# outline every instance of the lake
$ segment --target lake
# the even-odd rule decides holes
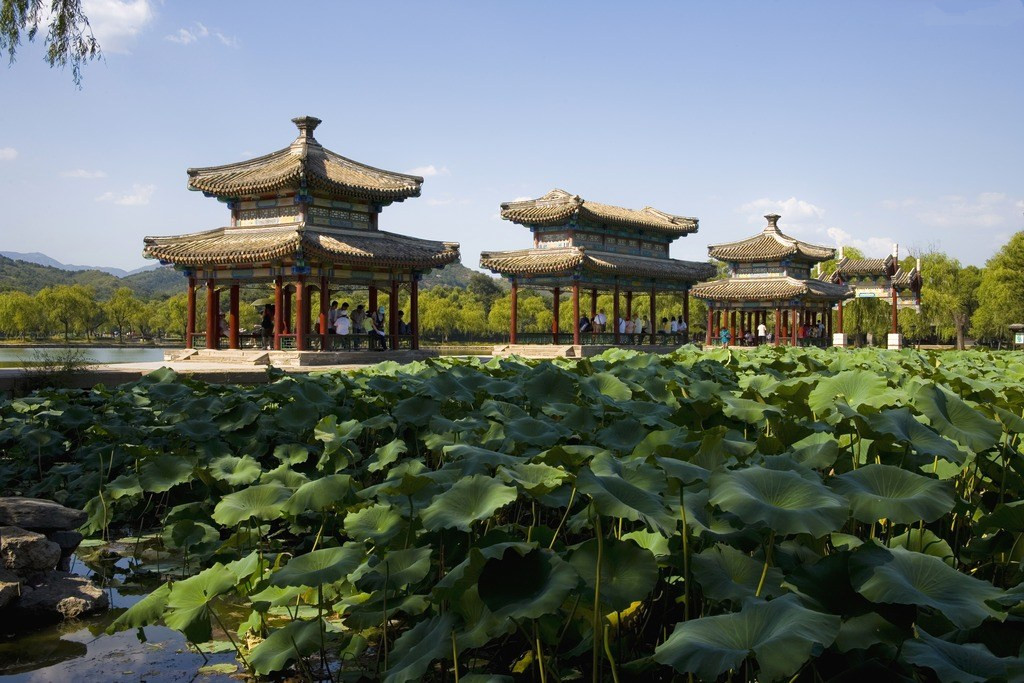
[[[81,352],[83,359],[89,363],[129,363],[162,361],[164,352],[163,348],[103,347],[72,347],[76,351]],[[26,363],[32,363],[50,357],[64,358],[66,353],[65,348],[0,347],[0,367],[16,367]]]

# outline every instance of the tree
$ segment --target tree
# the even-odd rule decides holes
[[[43,288],[35,297],[37,304],[46,316],[55,324],[63,328],[65,341],[69,340],[71,331],[84,330],[87,322],[91,317],[94,301],[92,291],[81,285],[57,285],[59,286]]]
[[[505,294],[505,291],[495,279],[482,273],[474,272],[470,277],[467,289],[483,303],[484,307],[485,313],[489,312],[495,300]]]
[[[143,303],[135,297],[131,289],[127,287],[121,287],[114,294],[104,305],[107,317],[117,330],[119,343],[124,344],[124,330],[138,313]]]
[[[46,19],[46,35],[44,40],[45,60],[50,66],[71,67],[73,82],[80,87],[82,77],[81,70],[83,63],[101,57],[100,47],[91,30],[88,19],[82,9],[80,0],[52,0],[44,6],[43,0],[0,0],[0,50],[6,50],[11,64],[15,61],[16,53],[23,37],[32,42],[37,35],[42,22]]]
[[[1017,233],[988,261],[980,279],[977,295],[979,305],[972,318],[972,326],[978,336],[1000,337],[1007,332],[1008,324],[1024,322],[1024,271],[1024,231]]]
[[[938,335],[947,338],[951,336],[955,337],[957,350],[965,348],[965,333],[978,303],[977,293],[981,278],[981,271],[973,266],[962,267],[959,261],[941,253],[932,252],[922,256],[922,271],[928,275],[923,280],[922,293],[922,301],[923,317],[935,328]]]

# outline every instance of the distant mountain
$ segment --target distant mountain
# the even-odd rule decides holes
[[[0,251],[0,255],[9,259],[51,267],[67,271],[87,271],[92,270],[107,273],[116,277],[122,277],[149,270],[160,268],[159,264],[149,265],[129,271],[113,267],[65,264],[39,252],[25,253],[4,251]]]

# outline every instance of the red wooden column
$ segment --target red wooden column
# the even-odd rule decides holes
[[[731,311],[730,318],[730,345],[735,345],[737,339],[736,335],[737,311]]]
[[[281,335],[284,329],[284,296],[282,278],[279,276],[275,278],[275,295],[274,318],[274,339],[273,346],[274,350],[280,350],[281,346]]]
[[[898,323],[897,291],[895,285],[892,288],[892,307],[891,316],[892,318],[891,333],[896,334],[899,332]]]
[[[516,278],[511,281],[510,302],[510,344],[517,344],[517,328],[518,322],[517,318],[518,298],[518,284]]]
[[[574,279],[572,287],[572,297],[573,317],[572,321],[573,329],[573,345],[581,345],[579,323],[580,314],[579,287],[579,282]]]
[[[591,293],[591,309],[590,313],[591,329],[592,336],[595,332],[594,319],[597,314],[597,295],[598,293],[596,288],[592,288]]]
[[[713,320],[714,312],[710,304],[707,309],[707,319],[706,334],[705,345],[709,347],[712,343],[712,336]]]
[[[633,291],[626,291],[626,316],[628,319],[632,319],[633,315],[632,307]]]
[[[395,351],[398,347],[398,324],[397,320],[399,307],[399,283],[397,279],[391,280],[391,288],[389,300],[389,329],[391,340],[391,349]]]
[[[299,274],[297,280],[295,294],[295,310],[296,316],[295,328],[296,340],[295,349],[301,351],[306,350],[305,336],[307,332],[306,327],[308,320],[308,313],[306,308],[307,298],[307,289],[305,285],[305,275]]]
[[[207,301],[206,324],[206,349],[218,349],[219,336],[217,311],[218,307],[217,292],[215,286],[215,282],[212,278],[207,280],[207,290],[206,295]]]
[[[844,332],[843,315],[843,302],[841,299],[838,303],[837,322],[836,320],[837,331],[840,335]]]
[[[651,327],[649,331],[650,333],[650,341],[652,345],[656,343],[657,316],[656,313],[656,290],[653,284],[650,291],[650,309]]]
[[[185,348],[194,348],[192,338],[195,333],[196,319],[196,279],[193,275],[188,278],[187,301],[187,315],[185,337]]]
[[[240,348],[239,341],[239,284],[231,284],[229,292],[229,337],[228,346],[231,350]]]
[[[284,300],[283,313],[284,317],[283,322],[283,334],[290,334],[293,332],[292,319],[292,303],[294,291],[290,290],[286,287],[284,294]]]
[[[614,342],[616,345],[621,344],[619,320],[620,316],[619,297],[619,286],[617,282],[615,283],[613,293],[613,336]]]
[[[410,322],[412,337],[411,345],[413,350],[419,349],[419,327],[418,304],[418,273],[413,273],[410,285]]]
[[[824,313],[825,318],[826,330],[828,341],[829,347],[832,343],[833,333],[833,323],[831,311],[831,306],[829,305],[826,309]]]
[[[684,292],[683,299],[683,320],[686,325],[686,332],[683,336],[683,343],[688,343],[690,336],[690,327],[689,294],[689,286]]]
[[[328,312],[330,300],[329,284],[327,277],[321,277],[319,286],[320,292],[319,326],[321,335],[321,350],[328,350],[328,335],[330,331],[328,328]]]
[[[553,314],[552,327],[552,343],[559,344],[560,309],[560,288],[556,286],[553,289],[553,306],[552,310]]]
[[[779,346],[781,342],[781,338],[784,332],[783,319],[781,309],[776,308],[774,313],[775,317],[774,346]]]
[[[790,330],[791,345],[795,347],[798,343],[799,313],[798,309],[793,309],[792,313],[793,323]]]

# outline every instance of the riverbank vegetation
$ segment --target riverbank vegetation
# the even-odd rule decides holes
[[[701,680],[861,680],[883,672],[944,680],[1018,679],[1022,674],[1022,533],[1024,371],[1015,354],[845,351],[764,348],[746,353],[681,351],[663,357],[616,350],[592,360],[553,362],[440,360],[401,365],[385,363],[357,373],[279,377],[256,388],[204,385],[163,371],[121,388],[42,392],[0,405],[0,490],[52,498],[88,510],[87,532],[97,539],[135,536],[160,587],[116,619],[112,631],[164,622],[203,648],[233,648],[241,665],[261,676],[285,670],[310,679],[475,680],[471,675],[560,680],[667,680],[686,672]],[[226,626],[227,610],[241,616],[238,628]]]

